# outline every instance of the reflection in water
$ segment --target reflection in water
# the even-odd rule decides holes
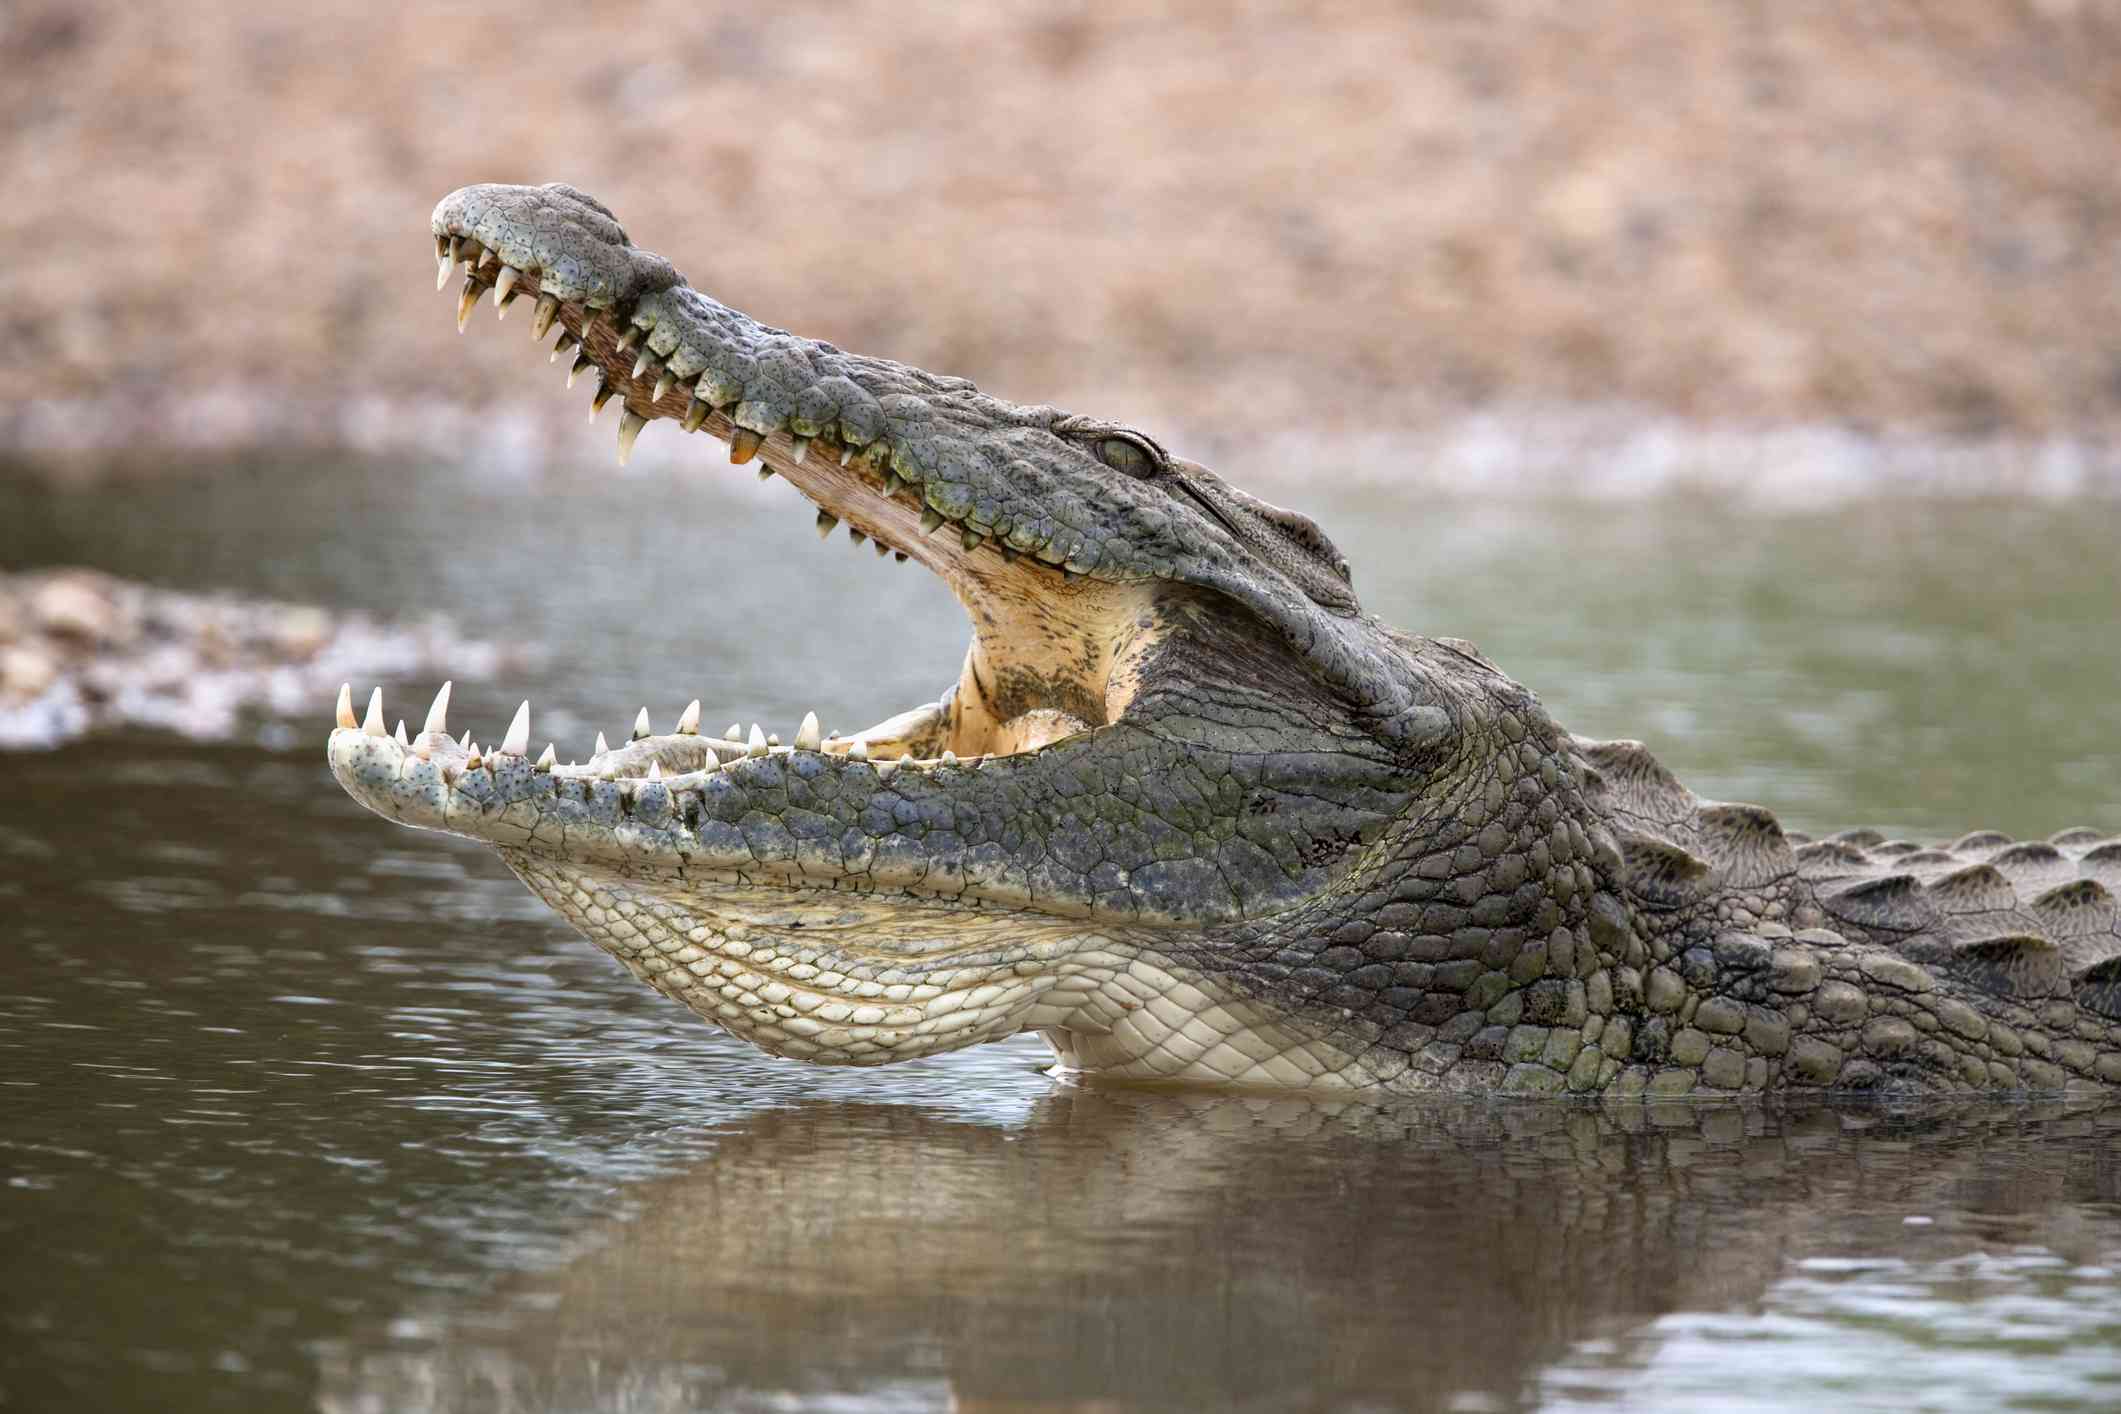
[[[1919,1113],[1492,1106],[1381,1109],[1056,1086],[1027,1042],[866,1073],[827,1072],[766,1059],[663,1004],[563,928],[481,849],[388,826],[335,790],[320,759],[328,702],[307,722],[258,722],[249,743],[214,747],[138,733],[6,761],[0,804],[0,1406],[29,1408],[812,1407],[1523,1407],[1905,1407],[1911,1379],[1940,1407],[2121,1405],[2121,1135],[2114,1112],[2011,1107]],[[1871,822],[1922,835],[2121,824],[2112,730],[2121,659],[2111,648],[2113,508],[1906,507],[1764,522],[1686,504],[1501,510],[1303,497],[1349,550],[1367,606],[1402,624],[1471,636],[1583,732],[1645,736],[1705,792],[1777,804],[1798,828]],[[276,469],[127,489],[130,516],[112,518],[106,496],[6,486],[0,564],[88,561],[149,579],[398,613],[437,609],[490,635],[511,627],[563,651],[521,682],[457,686],[466,724],[496,730],[526,693],[565,751],[697,695],[785,730],[810,706],[843,729],[954,679],[965,625],[933,581],[868,555],[824,554],[784,488],[732,495],[727,474],[520,484]]]
[[[2096,1403],[2121,1389],[2121,1306],[2107,1262],[2121,1261],[2121,1110],[2018,1107],[1897,1114],[1881,1110],[1327,1104],[1309,1100],[1056,1087],[1015,1124],[976,1122],[911,1106],[812,1102],[747,1118],[714,1134],[710,1154],[683,1173],[630,1188],[628,1217],[584,1234],[580,1256],[509,1285],[481,1310],[331,1350],[325,1387],[328,1409],[840,1407],[879,1387],[971,1408],[1509,1408],[1645,1390],[1677,1409],[1749,1393],[1717,1372],[1726,1346],[1745,1347],[1756,1379],[1823,1347],[1845,1356],[1887,1343],[1994,1353],[2025,1350],[2030,1305],[2041,1301],[2059,1357],[2035,1381],[2044,1399]],[[1949,1365],[1895,1370],[1880,1405],[1984,1408],[2016,1381]]]

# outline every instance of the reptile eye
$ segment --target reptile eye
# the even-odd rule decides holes
[[[1115,437],[1101,440],[1096,447],[1096,455],[1106,465],[1127,474],[1142,478],[1150,476],[1155,470],[1151,457],[1139,444],[1129,439]]]

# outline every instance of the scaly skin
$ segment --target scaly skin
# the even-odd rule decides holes
[[[1784,833],[1765,809],[1698,801],[1635,743],[1575,739],[1468,643],[1406,635],[1360,612],[1344,562],[1311,521],[1253,500],[1132,429],[988,398],[966,382],[852,354],[764,326],[699,294],[573,188],[473,186],[444,199],[432,222],[443,273],[467,267],[459,319],[484,292],[537,303],[531,321],[622,401],[621,456],[653,417],[713,432],[818,503],[820,518],[920,561],[952,585],[975,629],[960,680],[938,701],[831,744],[806,731],[788,748],[699,736],[696,717],[570,769],[527,759],[527,719],[497,753],[470,750],[433,728],[403,744],[343,703],[328,755],[340,783],[380,814],[490,843],[537,894],[651,985],[772,1052],[814,1061],[870,1065],[1036,1029],[1068,1066],[1122,1076],[1286,1086],[1690,1094],[1787,1088],[2052,1089],[2121,1083],[2121,840],[2078,829],[2036,846],[1976,835],[1933,851],[1855,831],[1818,844]]]

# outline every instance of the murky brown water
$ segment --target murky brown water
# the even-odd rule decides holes
[[[1039,1047],[1020,1042],[870,1073],[836,1073],[769,1060],[690,1020],[564,930],[483,852],[369,817],[334,788],[320,760],[329,703],[304,722],[266,722],[224,748],[141,735],[0,762],[0,1404],[10,1408],[648,1409],[713,1408],[2110,1408],[2121,1404],[2121,1107],[1808,1108],[1339,1105],[1067,1086],[1044,1077]],[[1645,736],[1703,792],[1769,802],[1800,828],[1872,822],[1927,835],[2121,825],[2114,507],[1880,507],[1760,522],[1689,504],[1509,509],[1310,500],[1351,555],[1368,606],[1403,623],[1474,638],[1580,731]],[[153,579],[376,607],[441,607],[491,637],[521,631],[556,651],[522,681],[458,685],[456,721],[492,736],[526,691],[565,755],[648,704],[659,721],[698,694],[714,719],[858,726],[953,680],[965,632],[954,605],[918,571],[817,544],[790,491],[733,492],[729,475],[506,483],[453,472],[256,469],[88,495],[0,482],[0,564],[85,561]],[[434,683],[388,683],[393,712],[422,710]]]

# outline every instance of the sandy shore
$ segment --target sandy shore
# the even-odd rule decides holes
[[[2053,447],[2111,466],[2121,395],[2121,2],[2004,0],[1982,6],[1684,5],[1153,4],[622,6],[532,3],[288,11],[225,0],[166,7],[25,0],[0,15],[0,162],[4,162],[0,448],[51,456],[295,442],[375,448],[432,442],[435,429],[548,392],[515,324],[459,341],[433,288],[426,215],[439,194],[465,181],[569,179],[594,190],[704,288],[771,321],[857,349],[973,376],[992,392],[1138,420],[1205,450],[1294,439],[1463,442],[1466,428],[1627,419],[1710,438],[1789,428],[1859,444],[2018,448],[1996,465],[2041,464]],[[515,436],[528,448],[552,442],[566,406]]]

